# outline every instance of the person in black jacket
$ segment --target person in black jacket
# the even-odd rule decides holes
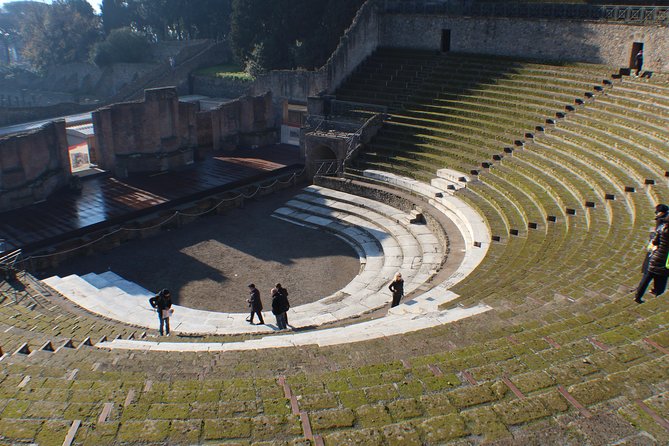
[[[392,293],[392,301],[391,308],[399,305],[400,301],[403,296],[404,292],[403,288],[404,282],[400,273],[399,272],[395,274],[393,281],[390,284],[388,288]]]
[[[669,207],[665,204],[658,204],[655,208],[655,227],[653,232],[651,233],[647,249],[648,249],[647,255],[642,265],[642,274],[647,274],[648,268],[654,249],[652,243],[658,231],[662,226],[664,221],[669,215]]]
[[[149,299],[149,302],[152,307],[157,310],[160,325],[159,328],[160,334],[162,337],[164,333],[163,328],[164,325],[166,335],[170,336],[170,330],[169,321],[171,313],[171,308],[172,304],[170,291],[166,289],[163,289],[155,296]]]
[[[287,329],[288,324],[287,313],[290,307],[287,296],[289,292],[279,284],[278,282],[275,287],[271,290],[272,302],[272,311],[277,320],[277,325],[280,330]]]
[[[264,324],[264,321],[261,312],[263,308],[261,300],[259,291],[254,284],[249,284],[248,287],[250,296],[247,300],[250,308],[251,308],[249,317],[245,320],[253,325],[253,317],[257,314],[259,320],[258,325]]]
[[[644,274],[638,287],[635,296],[635,302],[639,303],[643,303],[642,298],[652,279],[653,282],[653,288],[650,293],[658,296],[664,293],[669,275],[669,270],[667,267],[667,258],[669,254],[669,218],[664,218],[658,226],[655,236],[652,242],[654,249],[650,257],[647,270]]]

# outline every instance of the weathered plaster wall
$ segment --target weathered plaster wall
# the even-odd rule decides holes
[[[549,60],[587,62],[619,67],[629,67],[633,42],[643,42],[645,55],[644,70],[669,71],[669,28],[658,26],[641,26],[594,22],[536,19],[476,18],[413,14],[383,14],[380,23],[380,46],[440,50],[442,29],[451,29],[451,51],[533,58]]]
[[[66,185],[70,175],[70,170],[67,139],[64,121],[55,121],[33,131],[0,138],[0,212],[32,204],[45,199],[56,190]]]

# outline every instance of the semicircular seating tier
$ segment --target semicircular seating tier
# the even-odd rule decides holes
[[[297,224],[333,234],[347,241],[359,253],[361,264],[360,273],[344,288],[315,302],[291,308],[291,327],[315,327],[356,317],[388,305],[391,297],[387,286],[396,272],[402,272],[405,282],[405,293],[410,294],[420,287],[433,288],[436,284],[426,285],[447,260],[445,248],[446,238],[445,234],[435,235],[425,224],[412,224],[412,215],[380,202],[314,185],[308,187],[274,212],[272,216]],[[93,313],[121,322],[145,328],[156,328],[155,312],[147,302],[155,294],[109,271],[101,274],[73,275],[62,278],[55,276],[45,279],[44,283],[79,306]],[[200,310],[174,305],[175,313],[171,321],[172,332],[187,334],[211,334],[270,333],[278,329],[272,324],[249,326],[246,322],[247,313],[223,313]],[[456,274],[449,278],[449,287],[475,268],[485,254],[485,248],[476,248],[478,253],[474,255],[466,251],[474,249],[471,239],[489,240],[487,230],[480,217],[461,203],[456,203],[465,210],[455,217],[461,228],[461,236],[467,240],[465,254],[453,253],[448,261],[455,263]],[[438,305],[454,297],[442,284],[439,293],[430,293],[430,301],[420,297],[405,304],[394,312],[419,314],[438,311]],[[348,338],[344,335],[339,335],[341,343]]]

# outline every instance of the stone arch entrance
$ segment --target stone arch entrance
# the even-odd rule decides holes
[[[337,173],[342,164],[346,154],[346,145],[345,141],[337,138],[329,138],[321,136],[307,136],[305,143],[305,158],[308,171],[311,177],[322,174],[333,175]]]

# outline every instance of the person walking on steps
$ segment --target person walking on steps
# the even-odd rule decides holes
[[[655,224],[654,231],[650,235],[648,243],[646,248],[647,250],[647,254],[642,265],[642,274],[646,274],[649,265],[650,259],[655,248],[652,243],[658,231],[662,226],[664,221],[669,215],[669,207],[665,204],[658,204],[655,208]]]
[[[651,243],[654,249],[650,255],[647,271],[644,274],[637,288],[634,301],[640,304],[644,302],[642,298],[652,279],[653,287],[650,293],[658,296],[664,293],[669,275],[669,265],[668,261],[669,251],[669,217],[665,217],[661,222]]]
[[[246,300],[250,308],[250,316],[246,319],[249,323],[253,324],[254,315],[258,316],[259,321],[257,325],[263,325],[264,321],[261,312],[263,308],[260,296],[260,292],[253,283],[248,285],[250,297]]]
[[[160,335],[163,336],[164,332],[168,337],[170,334],[170,327],[169,323],[170,317],[173,313],[172,306],[171,294],[169,290],[163,289],[155,296],[149,299],[149,302],[152,307],[157,310],[160,325],[159,328]],[[165,331],[163,329],[164,326]]]
[[[394,277],[388,288],[392,293],[392,301],[391,308],[399,305],[400,301],[403,296],[404,292],[404,282],[402,278],[401,273],[397,272]]]

